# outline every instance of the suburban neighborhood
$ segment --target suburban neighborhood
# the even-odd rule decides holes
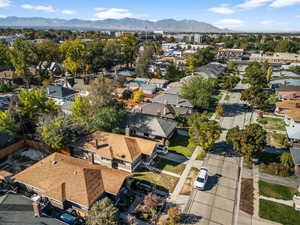
[[[89,23],[89,29],[63,27],[55,29],[38,26],[34,28],[2,26],[0,21],[0,225],[118,225],[180,225],[295,225],[300,224],[300,33],[260,32],[240,32],[223,29],[219,32],[202,30],[176,32],[155,30],[147,27],[143,30],[126,28],[96,29]],[[116,26],[118,19],[111,18],[111,27]],[[23,9],[41,9],[27,4]],[[132,19],[131,23],[138,24],[139,19]]]

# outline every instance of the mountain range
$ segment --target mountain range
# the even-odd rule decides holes
[[[153,31],[178,32],[211,32],[215,33],[224,32],[230,32],[226,29],[221,29],[210,24],[204,22],[200,22],[195,20],[182,20],[166,19],[153,22],[153,21],[132,18],[116,19],[109,19],[92,21],[90,20],[73,19],[69,20],[63,19],[57,19],[38,17],[19,17],[12,16],[4,18],[0,18],[0,27],[19,28],[23,28],[62,29],[73,29],[96,30],[107,30],[130,31],[146,31],[144,30]]]

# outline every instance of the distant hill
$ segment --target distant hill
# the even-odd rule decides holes
[[[168,19],[160,20],[156,22],[145,20],[131,18],[117,19],[109,19],[93,21],[87,20],[73,19],[69,20],[61,19],[54,19],[38,17],[9,17],[5,18],[0,18],[0,27],[21,28],[42,28],[47,29],[51,28],[56,29],[70,29],[103,30],[111,30],[134,31],[141,31],[146,30],[150,31],[159,30],[169,32],[228,32],[229,30],[225,29],[225,30],[218,28],[210,24],[193,20],[180,20]]]

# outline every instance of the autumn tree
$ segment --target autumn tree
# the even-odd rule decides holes
[[[180,93],[181,97],[190,101],[190,103],[200,108],[208,108],[210,105],[213,93],[214,93],[216,85],[216,83],[215,79],[205,79],[201,77],[195,76],[185,81],[181,87],[181,89]]]
[[[136,103],[139,103],[143,101],[143,91],[139,89],[133,92],[132,101]]]
[[[160,222],[159,225],[178,225],[180,224],[181,216],[181,210],[178,208],[174,206],[174,207],[169,208],[168,211],[168,218],[165,220]]]
[[[96,202],[88,212],[86,219],[87,225],[118,225],[119,223],[119,214],[118,209],[114,207],[110,199],[106,197],[106,198],[103,199]]]
[[[193,144],[193,145],[197,145],[201,146],[204,150],[206,150],[212,147],[216,141],[220,138],[221,132],[221,128],[218,122],[217,121],[209,120],[205,114],[196,114],[196,115],[190,118],[189,121],[190,128],[189,129],[189,135],[190,137],[189,142]]]
[[[115,88],[115,83],[113,80],[101,77],[94,80],[91,84],[89,88],[89,99],[91,103],[92,107],[92,110],[97,111],[98,108],[111,105],[113,101],[113,92]]]
[[[10,56],[12,64],[14,67],[16,71],[16,75],[22,78],[26,83],[28,87],[29,85],[31,80],[33,76],[32,72],[29,69],[29,67],[35,64],[36,64],[37,58],[36,54],[35,54],[31,45],[28,41],[20,39],[16,39],[13,44],[13,46],[10,50]]]

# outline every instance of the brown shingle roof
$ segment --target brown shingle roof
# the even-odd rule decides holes
[[[285,109],[294,109],[299,107],[300,110],[300,100],[298,99],[296,100],[287,100],[279,102],[276,103],[276,107],[278,108]]]
[[[151,155],[153,152],[157,143],[157,142],[140,138],[117,134],[97,131],[81,139],[76,145],[86,150],[94,152],[99,155],[109,159],[114,159],[112,158],[123,160],[129,162],[133,162],[142,154]],[[96,139],[98,145],[96,148]]]
[[[125,179],[130,173],[97,165],[93,165],[87,161],[75,158],[58,153],[54,153],[14,176],[14,179],[19,182],[29,185],[41,190],[41,194],[50,198],[60,201],[68,200],[76,203],[88,208],[92,205],[103,192],[107,192],[113,194],[117,194]]]

